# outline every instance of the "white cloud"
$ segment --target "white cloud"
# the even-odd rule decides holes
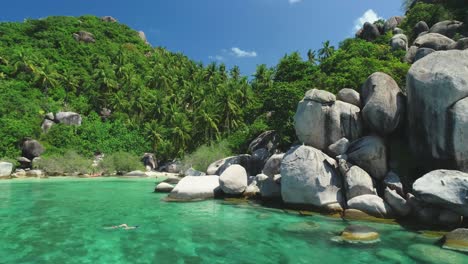
[[[297,3],[302,2],[302,0],[289,0],[290,5],[291,4],[293,4]]]
[[[354,25],[354,30],[357,31],[364,25],[364,23],[368,22],[372,23],[380,19],[381,19],[375,11],[371,9],[370,9],[366,11],[362,16],[355,20]]]
[[[232,47],[231,50],[233,55],[239,58],[246,58],[257,57],[257,52],[253,51],[246,51],[241,49],[237,47]]]
[[[224,57],[220,55],[217,55],[213,56],[209,56],[210,61],[211,60],[222,61],[224,60]]]

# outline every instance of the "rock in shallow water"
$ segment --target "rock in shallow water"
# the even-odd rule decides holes
[[[317,149],[307,146],[298,146],[293,148],[285,154],[281,166],[281,192],[284,203],[300,205],[311,205],[316,207],[325,208],[331,204],[340,204],[344,202],[341,191],[341,179],[340,175],[336,170],[337,166],[336,161]]]
[[[464,228],[459,228],[445,235],[444,240],[443,248],[448,249],[464,252],[468,252],[468,229]]]
[[[357,225],[349,225],[351,226],[346,227],[344,231],[341,233],[340,238],[341,238],[343,242],[354,243],[376,243],[380,241],[380,236],[377,231],[373,228],[365,226]]]
[[[215,197],[215,193],[220,189],[219,180],[219,176],[187,176],[182,179],[175,187],[168,196],[168,201],[187,201],[207,199]]]
[[[174,188],[174,186],[170,184],[163,182],[162,182],[158,184],[155,189],[155,192],[166,193],[167,193],[171,192]]]
[[[248,176],[246,170],[241,166],[236,164],[230,166],[221,174],[219,178],[220,184],[221,189],[227,194],[231,194],[235,195],[242,194],[247,187],[248,183]]]
[[[0,178],[3,177],[9,177],[11,174],[13,170],[13,164],[8,162],[0,162]]]
[[[378,218],[384,218],[392,216],[392,209],[383,199],[376,195],[366,194],[368,195],[364,195],[358,196],[348,201],[349,208],[359,210]]]
[[[437,170],[431,172],[416,180],[413,185],[414,195],[420,200],[430,205],[433,205],[452,210],[464,216],[468,216],[468,173],[464,173],[459,171],[441,170]]]

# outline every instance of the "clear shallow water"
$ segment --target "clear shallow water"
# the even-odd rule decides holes
[[[350,223],[341,220],[318,215],[307,216],[246,204],[238,204],[222,201],[209,201],[193,203],[167,203],[160,200],[166,195],[152,193],[155,179],[127,179],[105,178],[101,179],[89,179],[0,181],[0,263],[322,263],[468,263],[468,255],[440,249],[435,240],[427,238],[415,232],[405,231],[401,226],[372,223],[364,223],[377,229],[381,235],[381,243],[374,245],[351,245],[335,243],[331,239]],[[102,227],[124,223],[141,226],[135,230],[106,230]]]

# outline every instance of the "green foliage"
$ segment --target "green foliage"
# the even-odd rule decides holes
[[[65,151],[64,154],[56,154],[42,157],[33,165],[37,168],[43,170],[49,174],[62,175],[65,173],[88,174],[92,173],[96,169],[92,167],[92,160],[84,157],[80,155],[73,151]]]
[[[444,20],[448,20],[453,18],[453,14],[443,5],[439,4],[428,4],[419,2],[415,5],[407,12],[406,17],[402,23],[401,28],[405,30],[405,32],[411,32],[416,24],[420,21],[425,21],[428,25],[430,27],[436,23]],[[414,39],[416,36],[410,33],[410,39]]]
[[[116,152],[111,154],[105,155],[104,159],[100,162],[99,167],[105,174],[111,174],[116,173],[120,174],[137,170],[142,170],[144,169],[139,157],[132,153],[124,152]]]
[[[209,145],[203,145],[198,148],[192,153],[187,155],[183,158],[182,163],[188,167],[184,169],[192,167],[197,170],[201,171],[205,171],[212,162],[222,159],[229,156],[232,156],[233,154],[230,149],[227,141],[223,140]]]

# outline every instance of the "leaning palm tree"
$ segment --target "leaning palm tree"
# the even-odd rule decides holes
[[[314,51],[310,49],[309,49],[307,53],[308,61],[313,64],[315,65],[317,61],[316,55],[317,57],[316,51]]]
[[[321,61],[322,61],[330,57],[335,51],[335,47],[330,45],[330,40],[329,42],[328,40],[323,43],[323,47],[322,48],[318,50],[318,54]]]

